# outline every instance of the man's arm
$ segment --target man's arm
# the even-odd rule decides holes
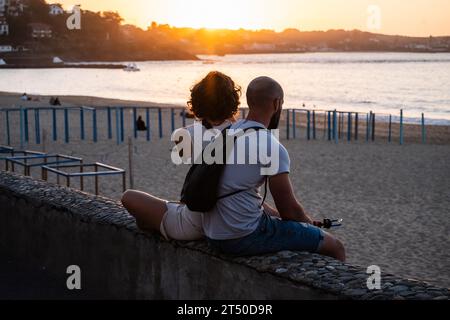
[[[307,215],[299,201],[295,197],[288,173],[283,173],[278,175],[270,177],[269,180],[269,185],[272,196],[275,202],[276,207],[280,215],[283,220],[289,220],[308,223],[313,224],[313,220]]]
[[[264,206],[264,211],[271,216],[272,216],[276,217],[281,218],[279,212],[274,208],[265,202],[264,201],[263,208]]]

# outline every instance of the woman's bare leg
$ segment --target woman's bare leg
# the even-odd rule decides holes
[[[166,201],[155,197],[149,194],[135,190],[127,190],[122,196],[121,201],[123,205],[131,215],[135,217],[138,227],[143,230],[160,231],[160,225],[165,213],[167,210]]]

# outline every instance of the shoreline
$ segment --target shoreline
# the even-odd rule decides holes
[[[60,108],[84,107],[137,107],[160,108],[167,110],[170,108],[175,108],[180,110],[185,108],[185,106],[174,104],[132,100],[72,95],[57,96],[61,102]],[[39,101],[24,101],[20,100],[21,93],[0,92],[0,110],[6,108],[17,108],[20,106],[32,108],[40,108],[49,107],[49,99],[53,96],[49,95],[35,95],[30,93],[28,96]],[[450,145],[450,125],[429,123],[426,122],[426,143],[431,144]],[[415,123],[411,123],[405,120],[403,125],[404,131],[404,144],[417,143],[422,143],[422,128],[420,124]],[[382,121],[383,117],[380,115],[377,119],[375,141],[384,141],[388,144],[389,130],[389,122]],[[296,138],[306,138],[307,120],[307,116],[306,112],[296,112]],[[316,132],[318,141],[327,138],[326,125],[323,113],[316,116]],[[367,130],[366,119],[361,115],[359,119],[358,130],[358,140],[362,142],[367,140],[366,134]],[[398,143],[400,134],[400,125],[393,116],[391,131],[391,143]],[[340,137],[339,142],[343,142],[347,143],[348,135],[348,126],[346,117],[344,117],[339,134]],[[286,112],[283,112],[280,121],[280,135],[282,139],[286,139]],[[292,139],[294,134],[292,126],[292,112],[290,112],[290,138]],[[354,142],[355,136],[354,118],[353,120],[350,138]],[[239,120],[242,115],[236,116]],[[371,134],[368,140],[371,141]],[[311,131],[311,140],[313,140]]]

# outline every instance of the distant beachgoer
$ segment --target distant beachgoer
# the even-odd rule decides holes
[[[21,97],[20,99],[23,101],[27,101],[31,100],[31,97],[30,99],[26,93],[24,93]]]
[[[138,132],[139,131],[143,131],[147,130],[147,127],[145,123],[142,118],[142,116],[139,116],[136,122]]]
[[[49,104],[53,106],[60,106],[61,104],[61,103],[58,97],[54,98],[55,97],[51,97],[49,101]]]

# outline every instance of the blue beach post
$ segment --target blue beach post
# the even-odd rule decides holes
[[[186,111],[184,108],[182,111],[182,126],[185,127],[186,127]]]
[[[375,141],[375,137],[376,119],[375,121],[376,117],[375,119],[376,114],[374,113],[372,113],[372,128],[371,126],[372,132],[372,141]]]
[[[369,140],[370,126],[371,111],[369,116],[369,114],[366,114],[366,142],[370,141]]]
[[[92,112],[93,112],[92,116],[93,124],[93,141],[96,143],[98,139],[97,130],[97,112],[96,108],[93,108]]]
[[[81,140],[85,140],[85,130],[84,113],[84,106],[80,107],[80,136]]]
[[[328,131],[328,140],[331,141],[331,112],[329,111],[327,111],[328,117],[327,121]]]
[[[163,136],[162,118],[162,112],[161,108],[158,108],[158,115],[159,131],[159,138],[161,139]]]
[[[348,113],[347,126],[347,141],[351,141],[352,124],[352,113],[350,112]]]
[[[9,110],[4,111],[6,112],[6,120],[5,118],[6,124],[6,131],[7,141],[7,145],[9,146],[11,145],[10,136],[10,131],[9,114]]]
[[[64,131],[65,143],[69,143],[69,124],[68,109],[66,108],[64,108]]]
[[[173,133],[175,130],[175,113],[174,108],[171,108],[171,132]]]
[[[35,110],[34,108],[35,124],[35,140],[36,144],[40,144],[40,117],[39,110],[37,107]]]
[[[339,140],[337,129],[337,112],[338,111],[334,110],[333,115],[333,136],[336,143],[337,144]]]
[[[388,142],[390,143],[392,140],[392,116],[390,113],[389,118],[388,134]]]
[[[120,138],[121,142],[124,142],[125,131],[124,128],[124,108],[122,107],[120,107]]]
[[[150,113],[149,108],[146,108],[146,120],[147,126],[146,137],[147,141],[150,141],[151,136],[150,135],[151,131],[150,130]]]
[[[112,122],[111,107],[107,107],[107,114],[108,130],[108,139],[112,139]]]
[[[400,138],[400,145],[403,145],[404,141],[403,123],[403,109],[401,109],[400,112],[400,134],[399,132]]]
[[[133,112],[133,125],[134,137],[136,140],[138,136],[137,119],[137,108],[135,107],[134,106],[132,110]]]
[[[23,148],[24,144],[24,122],[23,109],[21,106],[19,112],[20,112],[19,116],[20,120],[20,147]]]
[[[425,144],[426,144],[426,131],[425,120],[424,113],[422,113],[421,118],[422,134],[422,143]]]
[[[120,133],[119,114],[119,109],[117,106],[115,109],[115,114],[116,130],[116,140],[118,146],[120,143]]]
[[[316,119],[315,110],[313,110],[312,113],[312,123],[313,137],[314,141],[316,138]]]
[[[306,134],[307,140],[310,140],[311,136],[310,138],[311,120],[311,115],[309,110],[307,110],[307,136]]]
[[[297,138],[296,137],[296,111],[294,108],[292,111],[292,123],[293,139]]]
[[[290,136],[290,125],[289,121],[290,117],[290,110],[288,109],[286,109],[286,115],[287,113],[286,118],[286,139],[289,140]]]
[[[24,111],[24,134],[25,142],[29,143],[29,138],[28,121],[28,108],[24,108],[23,113]]]
[[[358,125],[359,119],[359,115],[356,111],[355,116],[355,128],[354,139],[357,140],[358,140]]]
[[[53,137],[53,141],[57,141],[57,128],[56,113],[56,109],[54,108],[52,108],[52,125]]]

